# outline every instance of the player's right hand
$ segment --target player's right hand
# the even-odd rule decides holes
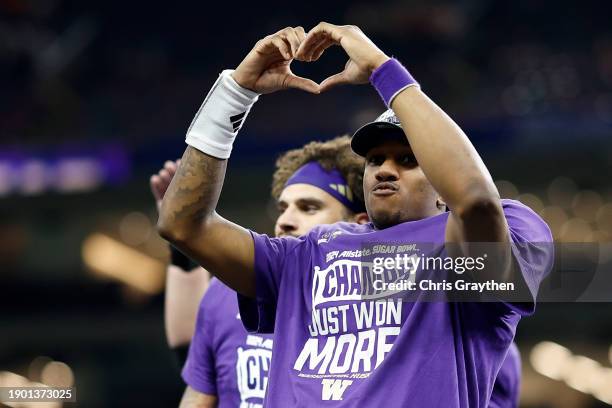
[[[288,27],[264,38],[257,42],[253,48],[236,69],[232,75],[235,81],[241,86],[261,94],[265,94],[290,88],[295,88],[317,94],[321,91],[319,85],[312,80],[294,75],[289,67],[300,45],[306,36],[303,27],[297,27]]]
[[[155,199],[158,212],[161,208],[161,204],[166,191],[175,174],[180,163],[180,159],[176,161],[166,161],[163,168],[159,170],[157,174],[152,175],[150,179],[150,187],[153,195]]]

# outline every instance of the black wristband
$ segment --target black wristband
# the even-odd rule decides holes
[[[171,349],[174,355],[175,362],[179,368],[179,372],[183,368],[187,360],[189,348],[190,344],[188,342],[187,344],[179,346],[173,347]]]
[[[170,245],[170,251],[171,255],[170,260],[171,265],[177,266],[186,272],[190,272],[199,265],[196,263],[177,249],[174,246]]]

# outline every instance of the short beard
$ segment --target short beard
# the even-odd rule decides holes
[[[398,211],[393,213],[387,212],[383,212],[370,217],[371,220],[375,228],[379,230],[385,229],[399,224],[403,222],[402,219],[401,213],[402,212]]]

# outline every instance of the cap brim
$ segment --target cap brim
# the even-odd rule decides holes
[[[384,122],[372,122],[365,125],[358,129],[351,138],[351,149],[357,154],[364,158],[371,149],[389,140],[398,141],[408,144],[406,136],[402,128],[394,123]]]

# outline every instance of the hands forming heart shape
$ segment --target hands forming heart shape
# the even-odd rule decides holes
[[[312,93],[318,94],[338,85],[345,84],[360,84],[367,83],[371,72],[389,59],[357,26],[339,26],[322,22],[307,33],[300,27],[288,27],[264,38],[258,42],[232,74],[238,84],[261,94],[265,94],[289,88],[296,88]],[[317,61],[326,49],[334,45],[340,45],[349,57],[344,70],[327,78],[319,84],[307,78],[297,76],[290,70],[290,65],[293,60],[308,62]]]

